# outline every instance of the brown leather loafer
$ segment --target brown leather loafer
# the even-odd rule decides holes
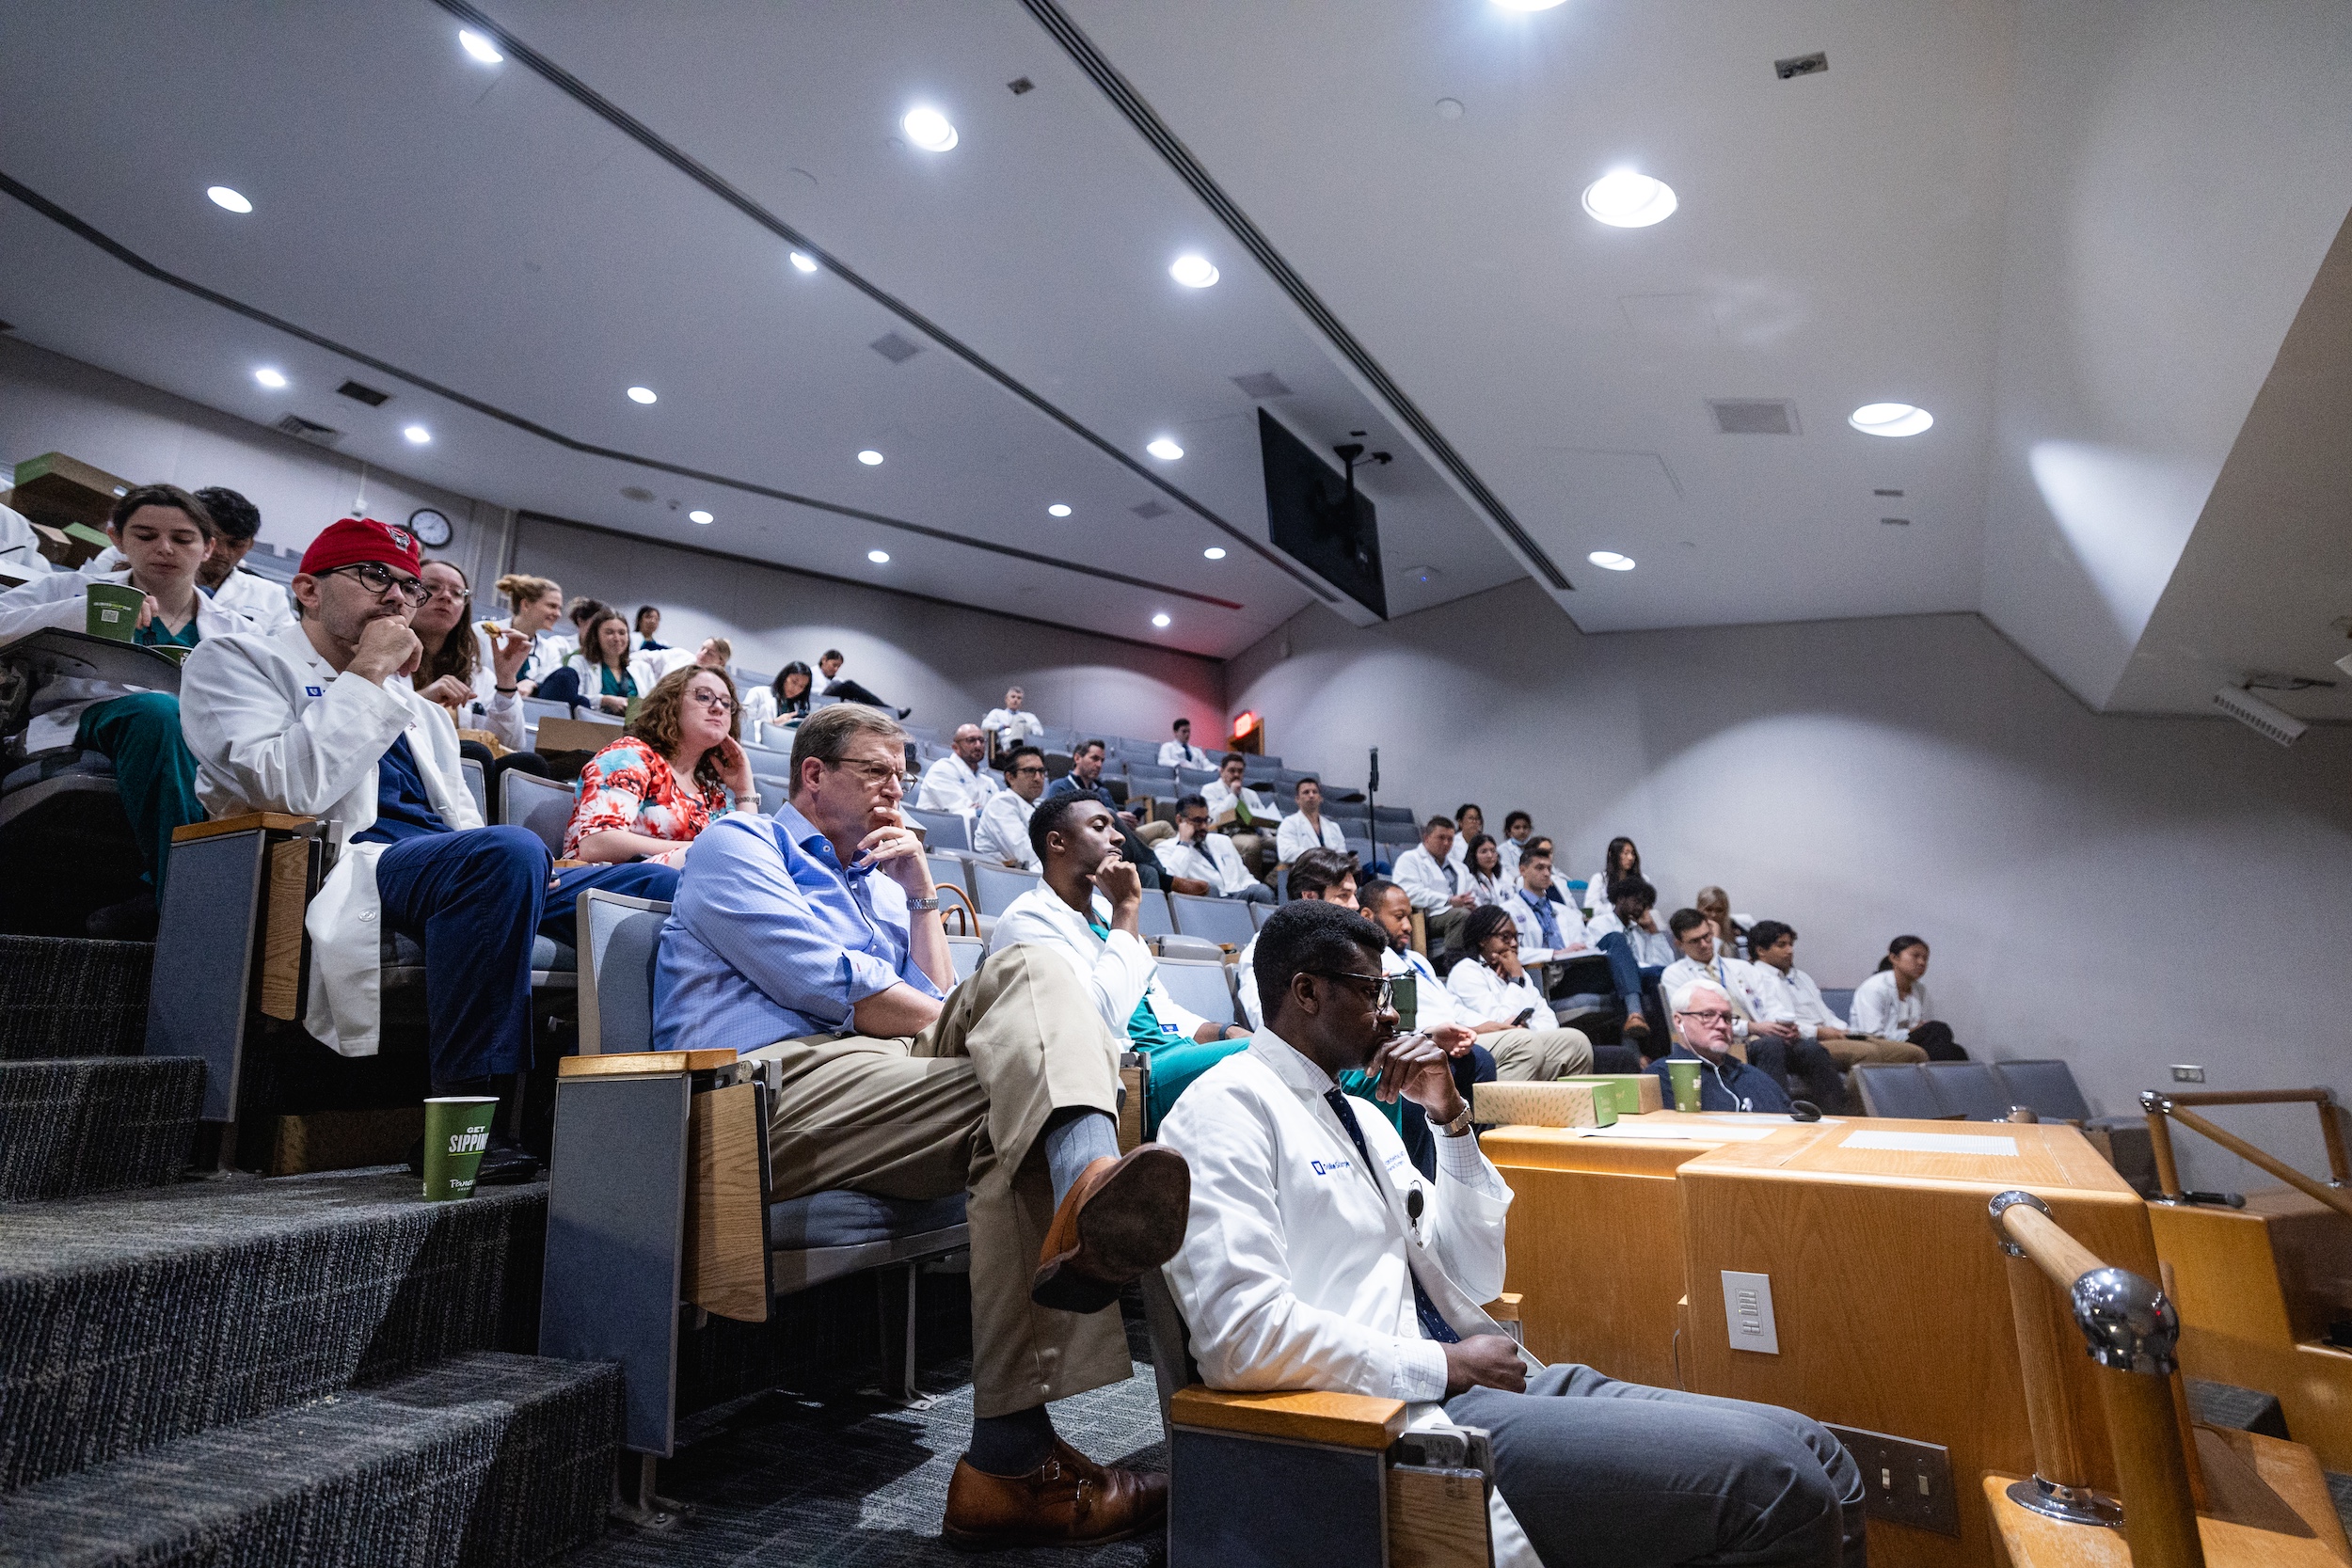
[[[1166,1514],[1168,1483],[1166,1475],[1099,1465],[1057,1438],[1051,1457],[1037,1469],[1020,1477],[999,1477],[981,1472],[961,1458],[952,1474],[942,1536],[949,1544],[968,1552],[1030,1546],[1089,1544],[1122,1540],[1159,1527]]]
[[[1081,1175],[1058,1207],[1044,1241],[1030,1296],[1037,1306],[1084,1314],[1114,1304],[1125,1285],[1172,1257],[1181,1244],[1188,1218],[1190,1169],[1180,1153],[1164,1146],[1148,1143],[1119,1158],[1098,1158]]]

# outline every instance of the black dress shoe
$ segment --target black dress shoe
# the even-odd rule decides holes
[[[153,941],[160,918],[154,894],[151,888],[142,888],[134,897],[94,911],[86,919],[86,933],[92,938],[124,941]]]

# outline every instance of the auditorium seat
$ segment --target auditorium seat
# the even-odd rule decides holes
[[[975,861],[966,863],[971,889],[979,914],[992,918],[1002,915],[1014,900],[1024,894],[1042,884],[1042,878],[1036,873]],[[1152,895],[1147,889],[1147,898]]]
[[[1851,1017],[1852,998],[1855,990],[1851,988],[1836,989],[1824,988],[1821,992],[1824,1005],[1836,1018],[1843,1020]]]
[[[1172,1000],[1213,1022],[1235,1024],[1246,1022],[1235,1005],[1231,968],[1221,961],[1208,962],[1162,958],[1157,965],[1159,977]]]
[[[1168,902],[1168,895],[1161,890],[1147,887],[1143,890],[1138,917],[1139,928],[1146,938],[1173,936],[1178,934]]]
[[[947,940],[953,960],[956,978],[959,983],[971,978],[980,966],[984,955],[985,943],[981,938],[950,935]]]
[[[478,760],[469,756],[460,758],[461,770],[476,810],[485,823],[497,820],[491,816],[488,806],[485,770]]]
[[[1867,1116],[1922,1119],[2006,1120],[2011,1107],[2029,1107],[2042,1121],[2077,1124],[2128,1182],[2145,1195],[2155,1192],[2154,1157],[2144,1117],[2137,1115],[2094,1116],[2074,1079],[2070,1065],[2060,1059],[2021,1059],[1991,1062],[1933,1062],[1919,1064],[1861,1064],[1852,1070]]]
[[[1237,949],[1248,945],[1256,931],[1248,916],[1248,906],[1236,900],[1175,893],[1168,895],[1176,930],[1183,935],[1207,938]]]
[[[939,886],[949,886],[961,890],[968,895],[973,892],[968,868],[972,863],[962,855],[932,849],[927,856],[933,882]]]
[[[644,1116],[633,1074],[609,1078],[575,1060],[560,1081],[549,1181],[550,1234],[543,1295],[542,1353],[565,1358],[619,1360],[629,1381],[625,1445],[643,1452],[668,1453],[674,1427],[680,1290],[692,1288],[691,1276],[649,1277],[650,1259],[683,1259],[692,1235],[743,1181],[757,1188],[765,1206],[768,1290],[780,1297],[850,1275],[890,1269],[898,1276],[881,1291],[885,1393],[912,1399],[918,1264],[968,1247],[963,1194],[922,1201],[835,1190],[767,1202],[771,1172],[757,1142],[726,1141],[718,1110],[692,1135],[708,1141],[697,1157],[718,1166],[710,1182],[686,1184],[674,1210],[647,1202],[642,1189],[620,1190],[640,1156],[687,1163],[688,1117]],[[589,959],[582,1006],[581,1057],[648,1051],[653,1037],[652,975],[668,905],[590,890],[580,895],[580,922]],[[639,1059],[658,1070],[685,1081],[689,1053]],[[765,1301],[746,1308],[739,1287],[727,1315],[767,1321]],[[746,1125],[755,1140],[765,1133],[755,1120]],[[629,1158],[616,1156],[625,1134]]]
[[[902,810],[909,822],[920,826],[925,832],[926,848],[969,852],[972,848],[969,823],[958,813],[927,811],[904,805]]]
[[[573,785],[510,768],[501,778],[500,822],[526,828],[547,845],[551,855],[560,856],[576,800]]]

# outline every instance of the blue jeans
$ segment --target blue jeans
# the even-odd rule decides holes
[[[522,1070],[532,1065],[529,1002],[533,936],[574,946],[577,895],[588,887],[654,900],[669,900],[676,886],[676,869],[646,863],[571,868],[551,875],[552,857],[542,840],[520,826],[496,826],[424,835],[391,844],[376,861],[376,882],[386,926],[424,946],[431,1082],[447,1085]]]
[[[1804,1416],[1776,1406],[1617,1382],[1581,1365],[1555,1365],[1530,1376],[1525,1394],[1475,1386],[1445,1403],[1450,1419],[1492,1433],[1500,1490],[1547,1568],[1645,1568],[1648,1565],[1803,1565],[1806,1568],[1859,1568],[1865,1560],[1863,1481],[1855,1463],[1836,1436]]]
[[[1664,1054],[1670,1038],[1659,985],[1663,966],[1638,965],[1626,934],[1614,931],[1602,935],[1597,948],[1608,958],[1613,989],[1628,1018],[1640,1011],[1649,1023],[1653,1043],[1659,1054]]]

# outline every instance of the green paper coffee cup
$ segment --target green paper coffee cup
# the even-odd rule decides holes
[[[1700,1072],[1702,1064],[1694,1060],[1670,1060],[1667,1065],[1674,1094],[1675,1109],[1678,1112],[1694,1113],[1700,1110]]]
[[[89,635],[125,642],[133,641],[146,594],[129,585],[92,581],[87,586],[87,631]]]
[[[494,1097],[443,1097],[426,1099],[422,1197],[429,1202],[470,1197],[498,1102]]]
[[[1400,1032],[1410,1033],[1416,1029],[1418,1008],[1417,975],[1407,973],[1391,976],[1392,1005],[1398,1015]]]

